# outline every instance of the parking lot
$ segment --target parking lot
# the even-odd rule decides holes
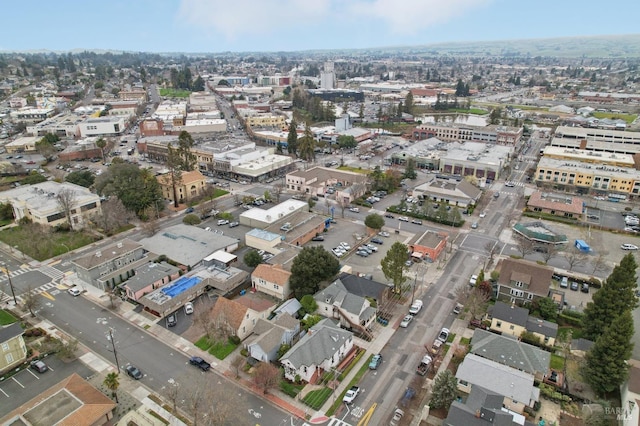
[[[21,371],[0,384],[0,417],[9,413],[13,407],[19,406],[27,402],[45,390],[61,381],[73,373],[77,373],[84,378],[90,377],[93,373],[85,364],[78,360],[66,363],[53,356],[43,359],[49,368],[45,373],[39,373],[30,368]],[[11,398],[11,402],[7,401]]]

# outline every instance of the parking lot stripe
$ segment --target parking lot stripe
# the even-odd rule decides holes
[[[5,392],[4,391],[4,390],[0,388],[0,392],[2,392],[8,399],[9,395]]]
[[[48,364],[47,366],[50,371],[54,371],[56,370],[52,369]]]
[[[28,369],[25,370],[27,371],[31,374],[37,379],[39,380],[39,377],[34,373],[30,370]]]
[[[19,381],[14,378],[16,377],[12,377],[12,378],[17,384],[23,388],[25,388],[24,385],[22,385]]]

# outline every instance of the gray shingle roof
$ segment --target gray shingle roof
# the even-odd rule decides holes
[[[497,301],[493,307],[492,314],[492,318],[498,319],[507,322],[521,326],[526,327],[528,317],[529,313],[527,309],[515,306],[510,305],[503,302]]]
[[[355,275],[343,273],[339,277],[346,290],[353,294],[363,297],[369,297],[378,301],[382,300],[383,293],[391,287],[388,285],[369,279]]]
[[[526,327],[527,331],[541,334],[545,336],[555,338],[558,332],[558,324],[550,322],[545,320],[530,316],[527,321]]]
[[[533,375],[490,360],[473,354],[468,354],[460,365],[457,372],[456,377],[459,380],[465,381],[473,385],[480,385],[491,391],[529,405],[530,401],[539,399],[539,389],[534,387],[534,379]]]
[[[0,343],[3,343],[20,335],[23,335],[24,331],[18,322],[17,322],[10,325],[0,328]]]
[[[447,418],[443,422],[443,426],[458,426],[462,425],[467,426],[523,426],[523,425],[514,419],[514,415],[506,411],[502,411],[502,406],[504,397],[479,386],[474,386],[471,391],[465,403],[458,401],[454,401],[449,410]],[[529,422],[525,422],[524,426],[531,426],[533,424]]]
[[[299,340],[280,360],[287,360],[296,368],[304,366],[318,365],[335,355],[340,347],[347,341],[353,337],[352,333],[346,330],[341,329],[336,323],[329,319],[324,319],[310,329],[308,333]]]
[[[140,267],[135,270],[135,275],[131,277],[121,285],[127,287],[134,292],[136,292],[163,278],[179,272],[178,268],[165,262],[159,263],[149,263]]]
[[[314,295],[315,301],[325,302],[329,299],[332,304],[337,303],[340,308],[349,313],[362,317],[362,315],[366,310],[365,306],[369,308],[369,302],[363,297],[350,293],[346,288],[340,279],[338,279],[324,289]]]
[[[499,363],[533,374],[539,373],[544,374],[548,371],[550,360],[550,353],[529,344],[524,343],[514,339],[496,334],[478,328],[475,329],[471,343],[472,347],[471,352],[472,353]]]

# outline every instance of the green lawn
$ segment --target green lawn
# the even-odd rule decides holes
[[[465,109],[457,108],[455,109],[450,109],[446,110],[446,113],[451,112],[467,114],[476,115],[486,115],[490,113],[487,110],[474,108],[469,109]]]
[[[188,98],[191,92],[187,90],[175,89],[170,88],[166,89],[161,88],[159,92],[160,92],[160,96],[166,97],[181,98]]]
[[[627,124],[631,124],[638,116],[635,114],[623,114],[619,113],[601,112],[593,112],[592,115],[597,118],[602,119],[620,119],[624,120]]]
[[[205,335],[195,342],[195,346],[202,350],[207,351],[212,345],[206,335]]]
[[[60,255],[62,255],[77,248],[88,245],[98,240],[96,236],[81,232],[52,232],[44,234],[28,226],[16,226],[0,231],[0,241],[2,241],[11,247],[16,247],[22,252],[34,259],[41,261]]]
[[[367,170],[359,168],[347,166],[341,166],[336,169],[340,170],[349,171],[362,174],[369,174],[371,170]]]
[[[234,350],[238,346],[228,341],[226,342],[214,342],[209,349],[208,352],[217,358],[221,360],[225,359],[228,355],[234,351]]]
[[[565,359],[561,356],[555,354],[551,354],[550,367],[551,368],[557,370],[562,370],[564,367]]]
[[[303,402],[307,405],[316,410],[320,409],[326,400],[331,396],[332,390],[327,387],[322,388],[308,392],[303,399]]]
[[[217,198],[223,196],[230,193],[228,191],[218,188],[216,188],[214,189],[213,198]]]
[[[17,321],[17,319],[10,313],[4,310],[0,310],[0,326],[3,326],[11,324]]]

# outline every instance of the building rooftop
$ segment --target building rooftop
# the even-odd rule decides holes
[[[256,238],[269,242],[277,239],[281,239],[281,235],[277,233],[271,232],[264,230],[256,228],[253,228],[253,229],[245,234],[246,236],[250,236]]]
[[[528,207],[535,207],[539,208],[559,211],[578,215],[582,214],[584,202],[582,198],[577,197],[566,194],[563,195],[547,193],[539,191],[535,191],[530,197],[527,203]]]
[[[622,166],[626,164],[626,167],[634,167],[635,163],[632,155],[630,154],[594,151],[572,148],[568,148],[552,146],[546,146],[543,152],[545,157],[563,157],[566,162],[568,157],[577,161],[596,163],[614,163]]]
[[[171,275],[178,273],[180,270],[176,267],[165,262],[157,263],[152,262],[135,269],[135,275],[120,285],[128,287],[131,291],[136,292],[143,289],[153,283]]]
[[[0,193],[0,200],[11,200],[15,202],[23,203],[29,207],[32,211],[36,211],[42,214],[52,214],[61,210],[60,205],[57,199],[57,195],[63,190],[72,191],[75,199],[74,206],[83,206],[93,202],[99,203],[99,196],[93,193],[87,188],[67,182],[60,183],[53,181],[47,181],[36,184],[20,186]]]
[[[441,155],[441,159],[452,161],[458,160],[465,161],[476,161],[479,163],[499,166],[507,160],[513,151],[513,147],[501,145],[494,145],[477,142],[466,142],[462,144],[456,142],[452,142],[447,145],[447,151]]]
[[[240,216],[270,224],[287,217],[287,216],[308,206],[306,202],[293,199],[289,199],[278,204],[266,210],[256,208],[243,212]]]
[[[105,263],[109,262],[122,256],[126,253],[129,253],[142,247],[142,244],[129,239],[123,239],[123,240],[80,257],[73,260],[73,262],[84,269],[89,270]]]
[[[547,168],[554,169],[563,169],[564,171],[571,172],[593,174],[600,174],[604,173],[608,176],[625,179],[634,180],[640,179],[640,171],[632,168],[601,165],[591,163],[587,163],[579,161],[573,161],[556,159],[543,156],[540,160],[537,167],[538,170],[543,170]]]

